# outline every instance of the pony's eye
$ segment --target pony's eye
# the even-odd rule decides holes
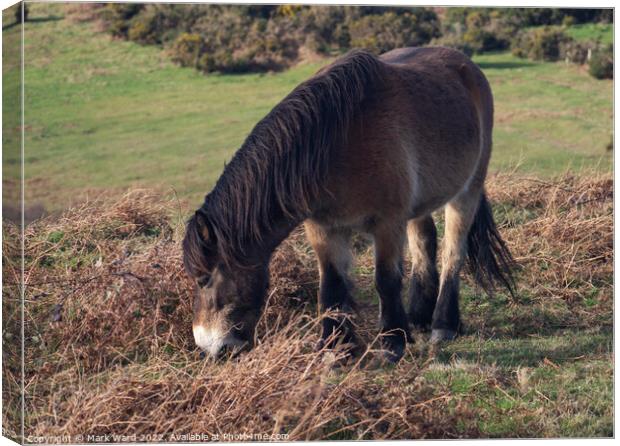
[[[197,279],[197,282],[200,288],[203,288],[208,285],[209,281],[210,281],[211,277],[210,275],[206,275]]]

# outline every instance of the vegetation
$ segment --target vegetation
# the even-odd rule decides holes
[[[542,181],[517,175],[500,175],[489,178],[488,189],[501,231],[520,265],[517,299],[500,292],[492,298],[480,294],[466,276],[461,302],[465,332],[455,341],[439,349],[429,349],[428,334],[417,333],[404,358],[395,368],[378,362],[376,331],[378,300],[373,283],[373,251],[365,239],[356,240],[357,331],[369,347],[363,357],[346,361],[342,351],[315,351],[320,326],[316,306],[318,276],[315,259],[301,232],[297,230],[279,249],[272,262],[270,300],[257,331],[257,348],[231,361],[214,363],[200,359],[191,334],[192,287],[183,271],[180,248],[184,219],[174,198],[134,191],[118,199],[94,200],[32,224],[26,229],[26,323],[25,327],[26,435],[77,435],[82,433],[148,436],[169,441],[181,433],[288,435],[288,440],[343,439],[534,437],[613,437],[613,181],[611,175],[584,171],[580,176],[568,175]],[[4,427],[16,426],[20,411],[18,378],[21,367],[18,352],[20,298],[14,285],[3,283]],[[15,225],[3,224],[4,278],[16,275],[20,264]]]
[[[602,39],[612,44],[612,9],[512,8],[446,8],[441,17],[431,8],[347,6],[263,6],[99,4],[85,6],[102,22],[102,26],[114,35],[140,43],[165,46],[173,60],[183,66],[191,66],[203,72],[237,73],[281,70],[297,62],[310,52],[325,55],[340,53],[353,47],[366,49],[378,53],[404,46],[419,46],[429,43],[457,48],[467,54],[512,49],[514,54],[536,60],[560,60],[580,64],[588,63],[592,50],[598,51]]]
[[[603,45],[613,44],[613,25],[609,23],[587,23],[585,24],[579,24],[570,26],[565,28],[565,33],[574,40],[580,42],[593,42],[600,41]]]
[[[418,8],[294,6],[290,5],[273,6],[179,5],[142,5],[102,4],[91,6],[108,31],[115,35],[143,44],[158,44],[168,48],[173,60],[183,66],[191,66],[205,72],[235,73],[280,70],[298,61],[304,50],[328,55],[333,51],[342,51],[354,46],[363,46],[375,52],[381,52],[400,46],[426,44],[439,33],[436,14],[428,9]]]
[[[613,49],[612,45],[607,45],[605,48],[595,51],[592,55],[589,65],[589,73],[594,77],[598,79],[613,79]]]
[[[290,66],[308,51],[325,54],[344,51],[352,47],[362,47],[378,53],[402,46],[419,46],[428,43],[454,47],[468,54],[509,49],[516,55],[537,60],[560,60],[580,64],[588,63],[592,50],[600,51],[601,39],[612,42],[611,22],[613,18],[612,9],[487,8],[447,8],[441,18],[431,9],[419,8],[359,7],[291,6],[148,5],[92,4],[92,8],[110,33],[144,44],[158,44],[168,48],[173,60],[183,66],[190,66],[206,73],[213,72],[232,73],[277,70]],[[595,68],[590,72],[601,72]]]
[[[602,51],[602,45],[613,44],[613,30],[611,10],[520,8],[497,9],[489,8],[448,8],[442,20],[442,36],[433,43],[457,48],[468,54],[511,49],[513,54],[519,57],[535,60],[556,61],[560,60],[581,65],[589,63],[591,54]],[[606,62],[613,64],[613,59]],[[591,73],[601,70],[596,68]]]
[[[561,48],[566,44],[569,39],[561,30],[548,27],[542,27],[533,29],[524,33],[520,33],[515,42],[512,49],[513,54],[519,57],[526,57],[535,60],[558,61],[561,57],[562,53]]]

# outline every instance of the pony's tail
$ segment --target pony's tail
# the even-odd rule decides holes
[[[496,283],[503,285],[510,293],[513,298],[515,297],[515,282],[512,272],[515,262],[505,242],[501,236],[494,221],[491,207],[484,193],[482,193],[476,215],[468,235],[468,266],[477,284],[481,286],[488,295],[493,296],[494,287]]]

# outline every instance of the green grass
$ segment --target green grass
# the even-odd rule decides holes
[[[611,370],[607,363],[608,359],[589,361],[574,360],[560,363],[540,363],[535,367],[507,368],[500,362],[493,366],[481,366],[475,363],[457,360],[447,365],[439,364],[430,367],[424,374],[424,379],[431,385],[451,395],[455,407],[467,405],[476,409],[476,416],[471,418],[461,417],[459,429],[465,432],[477,428],[487,436],[496,438],[529,437],[535,432],[544,437],[613,436],[613,424],[611,418],[603,416],[612,403]],[[589,398],[575,400],[575,396],[588,391]],[[574,416],[566,416],[567,409],[572,412]]]
[[[19,27],[14,27],[8,31],[3,31],[2,58],[3,86],[2,106],[3,110],[2,119],[2,131],[3,145],[2,154],[3,172],[5,179],[3,190],[3,203],[17,207],[18,196],[18,188],[14,181],[20,177],[20,167],[19,160],[21,151],[20,136],[20,121],[21,117],[20,98],[20,66],[21,60]],[[7,8],[3,13],[3,25],[13,23],[15,8]],[[13,180],[12,184],[7,184],[6,179]]]
[[[613,44],[613,24],[602,24],[588,23],[584,24],[574,25],[567,28],[566,34],[578,41],[595,41],[600,40],[601,43],[606,44]]]
[[[161,49],[111,39],[107,34],[95,32],[90,24],[77,24],[63,19],[64,6],[56,4],[32,4],[31,17],[41,20],[27,24],[25,32],[26,56],[26,196],[29,204],[40,202],[48,209],[55,210],[88,196],[139,186],[172,190],[195,206],[213,185],[225,164],[257,121],[294,87],[312,74],[325,62],[305,63],[283,73],[238,75],[202,75],[192,69],[180,68],[172,64]],[[491,170],[518,167],[539,175],[551,175],[573,167],[596,166],[604,170],[611,170],[611,154],[605,151],[612,134],[612,82],[594,80],[580,67],[524,61],[507,54],[493,54],[475,57],[487,75],[494,91],[496,106],[495,145]],[[6,179],[15,179],[17,172],[11,168],[19,164],[19,153],[6,151],[3,160]],[[19,26],[4,31],[4,41],[18,42]],[[4,66],[5,79],[17,78],[16,66]],[[17,133],[4,132],[4,144],[15,144]],[[17,128],[13,121],[4,127]],[[5,82],[5,89],[15,83]]]
[[[611,154],[606,152],[606,147],[612,139],[612,83],[599,81],[590,77],[582,67],[568,66],[563,63],[540,63],[515,58],[507,53],[476,56],[475,61],[480,65],[488,77],[494,91],[496,112],[495,117],[494,150],[491,168],[502,169],[518,164],[522,171],[545,175],[550,175],[570,169],[597,166],[604,170],[611,169]]]

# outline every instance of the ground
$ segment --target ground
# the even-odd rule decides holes
[[[174,440],[187,433],[287,435],[289,439],[544,437],[596,437],[613,435],[613,183],[611,174],[612,82],[592,79],[582,68],[561,64],[533,63],[500,53],[475,57],[491,81],[496,103],[495,144],[488,189],[500,229],[519,265],[516,299],[499,290],[492,298],[476,290],[465,273],[462,293],[463,335],[435,352],[429,350],[426,333],[417,333],[403,360],[394,367],[375,363],[377,298],[372,281],[372,250],[366,238],[356,239],[355,283],[360,310],[355,322],[369,349],[364,356],[346,361],[341,352],[317,352],[316,264],[302,233],[297,231],[282,245],[272,261],[269,305],[257,331],[257,348],[230,362],[211,363],[200,359],[191,336],[191,285],[183,272],[179,242],[183,235],[183,219],[197,206],[254,123],[298,83],[323,64],[315,61],[278,74],[207,77],[171,64],[161,50],[111,39],[88,24],[65,19],[63,6],[32,4],[31,17],[39,19],[26,26],[26,192],[29,203],[37,203],[53,214],[28,226],[26,233],[25,377],[26,435],[145,435],[137,440]],[[15,437],[19,418],[20,330],[18,279],[20,263],[16,226],[3,222],[3,422],[6,434]],[[5,108],[15,104],[16,65],[3,65]],[[3,151],[4,190],[14,188],[16,152]],[[3,143],[10,148],[18,142],[19,120],[5,112]],[[5,50],[16,50],[19,29],[15,27],[3,30]]]

